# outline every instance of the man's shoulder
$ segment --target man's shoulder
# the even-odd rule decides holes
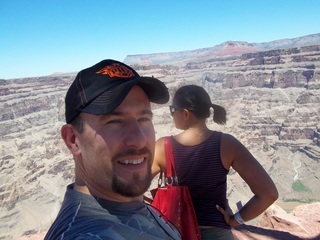
[[[143,202],[130,203],[116,203],[104,200],[102,201],[91,196],[82,196],[74,192],[73,193],[69,191],[66,195],[60,211],[56,219],[49,230],[45,240],[58,239],[137,239],[141,240],[146,239],[168,239],[164,231],[154,219],[148,208]]]
[[[127,224],[106,219],[92,219],[92,221],[72,224],[68,225],[63,225],[57,226],[50,230],[49,230],[48,234],[45,239],[46,240],[60,239],[69,240],[79,240],[86,239],[94,240],[98,239],[109,240],[125,240],[129,239],[138,240],[154,240],[171,239],[164,232],[160,231],[158,227],[151,224],[150,226],[140,226],[141,222],[136,222],[136,227],[129,223]]]

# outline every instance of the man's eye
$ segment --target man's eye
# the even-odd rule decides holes
[[[105,123],[107,124],[113,124],[122,123],[123,121],[119,119],[113,119],[115,120],[110,120]]]
[[[143,117],[145,118],[140,118],[139,121],[142,122],[147,122],[152,121],[152,119],[148,117]]]

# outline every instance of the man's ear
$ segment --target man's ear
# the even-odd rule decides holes
[[[65,143],[68,148],[73,155],[77,155],[80,154],[80,150],[77,144],[76,139],[76,131],[71,124],[67,124],[63,126],[62,125],[61,132],[61,136]]]

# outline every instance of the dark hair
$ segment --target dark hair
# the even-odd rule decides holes
[[[84,129],[83,125],[83,121],[80,114],[78,114],[71,122],[70,124],[80,133],[82,133]]]
[[[206,90],[199,86],[195,85],[186,85],[178,89],[175,94],[173,99],[173,103],[178,107],[187,109],[191,112],[198,118],[208,118],[210,115],[210,108],[212,107],[214,111],[213,121],[221,125],[226,123],[226,113],[225,109],[221,106],[212,103],[209,95]]]

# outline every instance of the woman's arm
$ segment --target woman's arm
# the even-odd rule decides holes
[[[166,172],[166,162],[165,155],[164,142],[164,138],[161,138],[156,141],[155,148],[154,158],[152,166],[152,176],[154,177],[161,171]]]
[[[248,221],[256,217],[266,210],[278,197],[278,191],[272,179],[261,165],[241,142],[232,136],[224,133],[221,140],[221,157],[223,165],[228,169],[232,166],[249,186],[254,195],[243,207],[239,212],[244,221]],[[234,218],[234,216],[227,216],[226,212],[222,209],[218,208],[224,215],[227,223],[232,226],[239,225],[239,223]]]

